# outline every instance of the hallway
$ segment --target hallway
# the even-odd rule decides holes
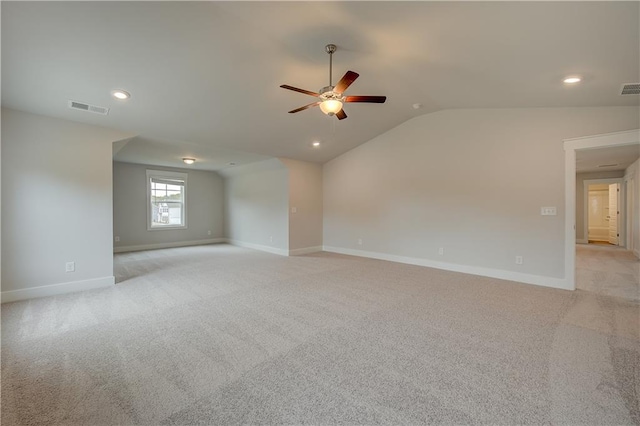
[[[602,245],[590,245],[578,244],[576,248],[576,288],[598,294],[623,298],[640,303],[640,261],[631,252],[619,247]]]

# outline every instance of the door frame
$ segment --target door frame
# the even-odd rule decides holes
[[[565,279],[566,289],[575,290],[575,285],[576,231],[576,151],[583,150],[618,146],[640,144],[640,129],[577,138],[565,139],[563,142],[565,153]]]
[[[626,248],[634,253],[640,259],[640,254],[637,247],[634,246],[634,241],[633,236],[635,229],[639,224],[634,221],[633,212],[634,207],[636,204],[636,199],[638,196],[638,183],[634,177],[635,170],[632,170],[631,173],[627,173],[623,178],[624,179],[626,208],[625,208],[627,219],[625,224],[626,228],[625,230],[626,240]]]
[[[576,243],[581,244],[588,244],[588,186],[594,184],[612,184],[616,183],[620,185],[619,205],[618,208],[620,212],[620,220],[618,226],[618,233],[620,234],[618,242],[619,242],[618,247],[626,247],[626,210],[623,210],[625,203],[622,193],[624,189],[624,177],[612,178],[590,179],[583,181],[583,240],[576,240]],[[625,233],[623,236],[623,229]]]

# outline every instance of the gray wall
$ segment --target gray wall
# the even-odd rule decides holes
[[[639,111],[637,107],[611,107],[607,108],[542,108],[447,110],[414,118],[329,162],[324,165],[324,246],[451,263],[495,270],[510,271],[546,277],[564,278],[564,162],[563,139],[639,128]],[[557,206],[557,216],[540,216],[541,206]],[[515,265],[515,255],[524,256],[524,265]],[[444,255],[438,255],[438,247],[444,247]]]
[[[222,177],[215,172],[163,167],[117,162],[113,162],[113,235],[120,238],[120,242],[114,242],[114,248],[121,250],[132,247],[164,244],[196,242],[224,237],[223,220],[224,202]],[[147,202],[146,193],[147,189],[146,174],[147,169],[156,170],[175,171],[187,173],[187,229],[147,230]]]
[[[235,243],[274,252],[281,254],[288,254],[289,246],[289,180],[288,171],[282,162],[276,159],[271,159],[229,169],[222,172],[225,179],[225,232],[227,237]]]
[[[112,229],[112,142],[130,136],[113,130],[6,109],[2,110],[2,292],[21,290],[50,285],[95,280],[113,279]],[[76,272],[65,273],[65,262],[75,261]]]
[[[295,250],[312,249],[318,249],[322,244],[322,166],[312,163],[281,158],[289,173],[289,250],[296,254]]]
[[[605,171],[601,172],[581,173],[576,174],[576,240],[582,240],[587,238],[584,235],[584,180],[618,178],[622,178],[624,174],[624,171]]]

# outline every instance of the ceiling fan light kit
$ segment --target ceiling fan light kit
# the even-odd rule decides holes
[[[342,108],[343,104],[341,100],[335,99],[327,99],[320,103],[320,108],[322,112],[330,116],[332,116],[339,112]]]
[[[347,116],[343,109],[343,104],[347,102],[378,103],[384,103],[386,100],[386,96],[346,96],[342,93],[359,77],[359,74],[348,70],[338,83],[334,87],[332,84],[332,56],[337,48],[335,44],[329,44],[325,46],[325,51],[330,55],[329,80],[329,86],[323,87],[318,93],[283,84],[279,87],[316,97],[320,100],[299,108],[289,111],[289,113],[295,113],[312,107],[319,106],[322,112],[330,116],[335,116],[340,120],[347,118]]]

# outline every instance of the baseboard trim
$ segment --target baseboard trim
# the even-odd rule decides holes
[[[323,246],[315,246],[311,247],[308,247],[290,250],[289,249],[289,254],[290,256],[301,255],[319,252],[323,250]]]
[[[115,285],[115,276],[104,277],[70,282],[29,288],[17,290],[4,291],[0,293],[1,303],[51,296],[112,286]]]
[[[113,251],[114,253],[131,252],[138,251],[159,249],[181,247],[202,245],[211,244],[222,243],[226,242],[226,238],[215,238],[213,239],[186,241],[178,242],[162,243],[142,245],[130,246],[126,246],[114,247]]]
[[[288,250],[267,246],[251,243],[230,239],[225,239],[225,242],[237,246],[266,252],[283,256],[289,256],[289,252]]]
[[[324,251],[336,253],[376,259],[421,266],[444,270],[488,277],[547,287],[569,290],[573,290],[565,279],[543,276],[522,273],[497,269],[457,264],[426,259],[417,258],[393,255],[389,254],[357,250],[327,246],[323,246]]]
[[[589,239],[576,239],[576,243],[579,244],[588,244]]]

